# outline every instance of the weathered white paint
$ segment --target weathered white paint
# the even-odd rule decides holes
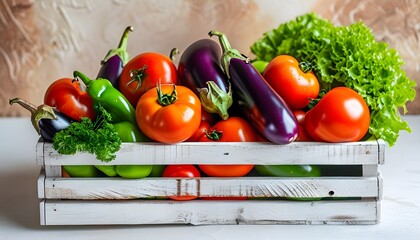
[[[374,224],[378,222],[377,216],[381,201],[371,200],[327,201],[302,201],[272,200],[251,200],[243,201],[239,200],[223,201],[204,200],[184,201],[156,200],[116,200],[82,201],[70,200],[66,201],[54,200],[45,200],[41,208],[45,208],[45,216],[41,217],[41,225],[87,225],[128,224],[190,224],[194,225],[217,224]]]
[[[157,197],[180,196],[215,197],[263,197],[267,198],[276,197],[294,197],[303,198],[326,197],[363,197],[378,198],[379,181],[378,177],[328,177],[306,178],[240,177],[242,178],[222,178],[204,177],[202,178],[156,178],[134,179],[110,178],[45,178],[44,190],[39,191],[44,193],[46,199],[83,199],[87,200],[104,199],[129,199]]]
[[[104,163],[97,160],[94,155],[86,153],[78,153],[75,155],[62,155],[57,153],[53,148],[51,143],[43,143],[43,158],[38,158],[38,164],[43,165],[103,165],[110,164],[114,165],[133,164],[250,164],[258,164],[262,165],[279,164],[375,164],[383,162],[384,142],[373,141],[344,143],[296,142],[286,145],[278,145],[271,143],[255,143],[251,142],[229,143],[222,143],[186,142],[172,145],[157,143],[123,143],[119,151],[115,160],[109,163]],[[36,155],[41,155],[40,151]],[[37,150],[41,150],[38,146]]]

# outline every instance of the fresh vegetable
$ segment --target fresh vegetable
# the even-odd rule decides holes
[[[232,82],[234,98],[240,105],[242,111],[247,119],[263,137],[277,144],[287,144],[292,142],[296,139],[298,132],[298,124],[291,111],[284,101],[269,85],[261,75],[249,61],[247,58],[231,47],[225,35],[216,31],[210,31],[209,36],[218,36],[223,50],[222,63],[223,68]]]
[[[114,87],[118,89],[119,85],[119,79],[123,68],[129,60],[129,55],[126,50],[127,46],[129,32],[132,32],[134,28],[132,26],[128,26],[123,33],[118,46],[116,49],[112,49],[108,51],[108,52],[104,58],[101,62],[101,67],[96,78],[99,79],[107,79],[111,82]]]
[[[44,141],[48,142],[52,142],[54,135],[58,132],[62,130],[67,128],[74,120],[58,111],[58,110],[44,104],[39,106],[38,107],[32,104],[27,101],[20,98],[9,99],[9,104],[17,103],[23,107],[31,112],[31,122],[38,134],[40,134]]]
[[[202,137],[208,132],[211,127],[209,123],[205,121],[201,120],[201,122],[198,128],[194,134],[189,138],[185,141],[190,142],[198,142],[201,138]]]
[[[201,175],[197,168],[195,166],[186,164],[188,165],[171,165],[167,166],[163,172],[163,177],[182,178],[193,178],[200,177]],[[194,196],[190,195],[192,196],[169,196],[170,199],[177,200],[192,200],[198,197],[199,196]]]
[[[407,123],[401,119],[398,110],[402,107],[406,113],[406,101],[412,101],[415,96],[415,82],[407,77],[402,68],[403,61],[396,50],[392,49],[385,43],[376,41],[371,31],[362,21],[346,26],[334,26],[329,20],[323,19],[315,14],[311,13],[298,17],[294,20],[282,24],[277,28],[265,33],[263,37],[252,45],[251,50],[256,56],[255,60],[270,61],[278,55],[287,54],[293,56],[298,60],[311,63],[313,70],[321,84],[321,91],[327,92],[337,86],[345,86],[356,90],[365,100],[371,112],[372,120],[368,131],[376,137],[385,140],[391,146],[395,144],[401,130],[412,132]]]
[[[320,88],[319,83],[315,75],[312,71],[308,63],[304,62],[299,62],[293,57],[289,55],[280,55],[271,60],[270,62],[266,67],[263,73],[264,78],[270,85],[283,99],[292,110],[305,108],[309,104],[310,100],[317,98]]]
[[[263,176],[286,177],[317,177],[321,176],[321,171],[319,167],[315,165],[256,165],[255,168],[259,174]]]
[[[60,154],[72,155],[78,152],[87,152],[96,155],[96,158],[101,161],[108,162],[116,158],[115,154],[120,148],[121,144],[121,140],[117,132],[111,122],[111,115],[100,105],[97,117],[93,123],[89,118],[82,118],[81,122],[72,122],[69,127],[56,133],[53,139],[53,148]]]
[[[210,142],[214,141],[221,142],[255,142],[257,138],[256,133],[250,124],[245,120],[239,117],[235,117],[231,116],[226,120],[222,120],[217,123],[212,127],[206,131],[206,134],[201,137],[199,141],[202,142]],[[254,165],[250,164],[245,165],[199,165],[200,170],[202,170],[206,175],[216,177],[241,177],[247,175],[252,169]]]
[[[326,93],[314,107],[306,113],[304,124],[305,129],[309,136],[315,140],[319,141],[336,142],[351,142],[358,141],[364,137],[368,130],[370,122],[370,116],[369,109],[363,98],[355,91],[346,87],[336,87]]]
[[[91,165],[65,165],[67,166],[63,166],[63,170],[71,177],[96,177],[101,176],[101,172],[93,166]]]
[[[53,82],[48,88],[45,93],[44,98],[44,104],[55,108],[62,113],[79,122],[83,117],[87,117],[94,121],[96,115],[94,110],[92,106],[93,101],[92,100],[88,93],[81,89],[80,83],[76,82],[69,78],[62,78]]]
[[[179,85],[177,86],[172,84],[170,85],[159,85],[145,93],[139,100],[136,109],[137,125],[145,135],[154,140],[165,143],[176,143],[184,141],[191,137],[195,133],[199,126],[201,121],[201,104],[197,96],[189,88]]]
[[[130,178],[141,178],[146,177],[148,172],[150,173],[152,166],[148,165],[137,166],[133,166],[131,170],[128,166],[118,168],[119,170],[118,172],[116,166],[112,165],[96,165],[95,167],[106,175],[110,177],[116,177],[119,172],[121,177]],[[151,140],[144,135],[144,134],[140,132],[137,126],[129,122],[121,122],[113,124],[113,125],[119,136],[122,142],[147,142]]]
[[[298,122],[299,131],[298,132],[298,136],[296,140],[294,141],[313,141],[309,136],[306,131],[304,127],[304,121],[307,113],[302,110],[293,110],[293,113]]]
[[[169,57],[159,53],[153,52],[148,52],[137,55],[128,62],[123,69],[120,78],[119,89],[132,105],[136,106],[137,102],[141,96],[149,90],[156,87],[156,83],[165,84],[177,84],[178,80],[176,67]]]
[[[178,69],[180,83],[197,93],[201,101],[204,110],[210,113],[215,113],[219,114],[221,118],[225,120],[229,117],[228,110],[233,101],[231,87],[227,77],[220,66],[221,50],[217,43],[209,39],[201,39],[191,44],[183,53],[180,59]]]
[[[75,79],[81,79],[86,86],[87,92],[93,100],[93,106],[96,111],[101,107],[102,107],[110,114],[112,123],[117,123],[127,121],[136,124],[135,110],[128,100],[124,96],[123,94],[113,87],[110,81],[106,79],[100,79],[92,80],[82,73],[78,71],[74,71],[73,75]]]
[[[269,62],[258,60],[256,61],[252,61],[252,64],[260,74],[264,74],[263,73],[265,69],[269,63]]]

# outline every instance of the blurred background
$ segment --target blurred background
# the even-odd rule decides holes
[[[73,70],[79,70],[91,77],[95,77],[100,67],[100,61],[109,49],[116,47],[122,33],[126,26],[134,26],[134,32],[130,33],[128,51],[132,57],[142,52],[153,51],[168,54],[173,47],[179,48],[181,52],[191,43],[201,38],[206,38],[209,30],[216,29],[227,34],[233,46],[239,49],[242,53],[250,55],[250,45],[266,32],[299,15],[309,12],[315,12],[330,19],[337,25],[348,24],[362,20],[371,28],[377,40],[384,41],[397,50],[405,61],[404,69],[410,78],[418,82],[417,95],[419,95],[420,77],[420,0],[380,0],[337,0],[333,1],[321,0],[136,0],[0,0],[0,106],[0,116],[29,116],[29,112],[20,107],[9,106],[8,99],[15,97],[25,98],[37,106],[42,103],[45,91],[51,82],[64,77],[72,77]],[[407,104],[409,114],[420,114],[420,98],[416,97],[415,101]]]

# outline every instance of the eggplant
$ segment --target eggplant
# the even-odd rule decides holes
[[[73,121],[74,120],[53,108],[50,106],[44,104],[37,107],[27,101],[20,98],[15,98],[8,101],[10,105],[17,103],[23,107],[31,112],[31,121],[35,129],[41,136],[45,142],[52,142],[55,134],[56,133],[64,129],[68,128]]]
[[[200,99],[204,110],[210,113],[218,113],[222,119],[226,119],[229,117],[228,110],[232,103],[232,92],[230,83],[228,79],[220,65],[221,50],[218,44],[210,39],[201,39],[188,46],[181,56],[178,68],[178,72],[180,79],[180,83],[185,86],[194,91]]]
[[[101,62],[101,67],[96,78],[97,79],[102,78],[107,79],[111,82],[114,87],[118,89],[119,85],[119,80],[122,70],[125,65],[129,60],[129,55],[127,51],[126,51],[128,39],[128,33],[133,31],[134,28],[132,26],[128,26],[125,30],[120,40],[118,47],[114,49],[109,50],[105,57]]]
[[[218,36],[223,51],[222,60],[222,66],[227,75],[232,83],[233,95],[234,99],[239,105],[241,111],[245,117],[263,137],[272,142],[278,144],[287,144],[292,142],[297,138],[298,132],[298,123],[291,110],[284,101],[271,87],[265,80],[255,67],[251,64],[249,59],[237,50],[232,48],[225,34],[214,30],[209,32],[209,36]]]

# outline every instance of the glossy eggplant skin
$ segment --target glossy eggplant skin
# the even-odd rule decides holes
[[[235,101],[237,101],[241,110],[250,123],[256,128],[258,132],[268,140],[277,144],[287,144],[292,142],[297,138],[298,132],[298,123],[292,112],[281,97],[272,89],[262,76],[251,63],[245,60],[237,58],[231,58],[229,64],[229,69]]]
[[[206,82],[213,81],[223,90],[227,92],[228,90],[228,81],[227,77],[220,66],[221,50],[217,43],[209,39],[202,39],[193,43],[183,52],[179,62],[178,70],[180,78],[181,84],[191,89],[202,88],[207,87]]]
[[[114,87],[119,86],[119,78],[121,74],[123,67],[123,62],[120,57],[119,55],[114,55],[101,65],[101,67],[96,78],[98,79],[101,78],[107,79],[111,82]]]
[[[217,113],[224,119],[228,118],[227,111],[232,103],[232,94],[230,90],[229,80],[220,65],[221,53],[220,47],[217,43],[210,39],[202,39],[190,44],[184,52],[183,52],[178,65],[178,72],[180,79],[180,83],[185,86],[194,91],[199,97],[205,110],[211,113]],[[213,82],[211,87],[209,82]],[[209,92],[214,96],[209,96]]]
[[[73,120],[62,113],[56,110],[54,110],[55,115],[58,119],[43,119],[39,120],[40,134],[44,141],[47,142],[52,142],[55,134],[56,133],[69,127]]]

